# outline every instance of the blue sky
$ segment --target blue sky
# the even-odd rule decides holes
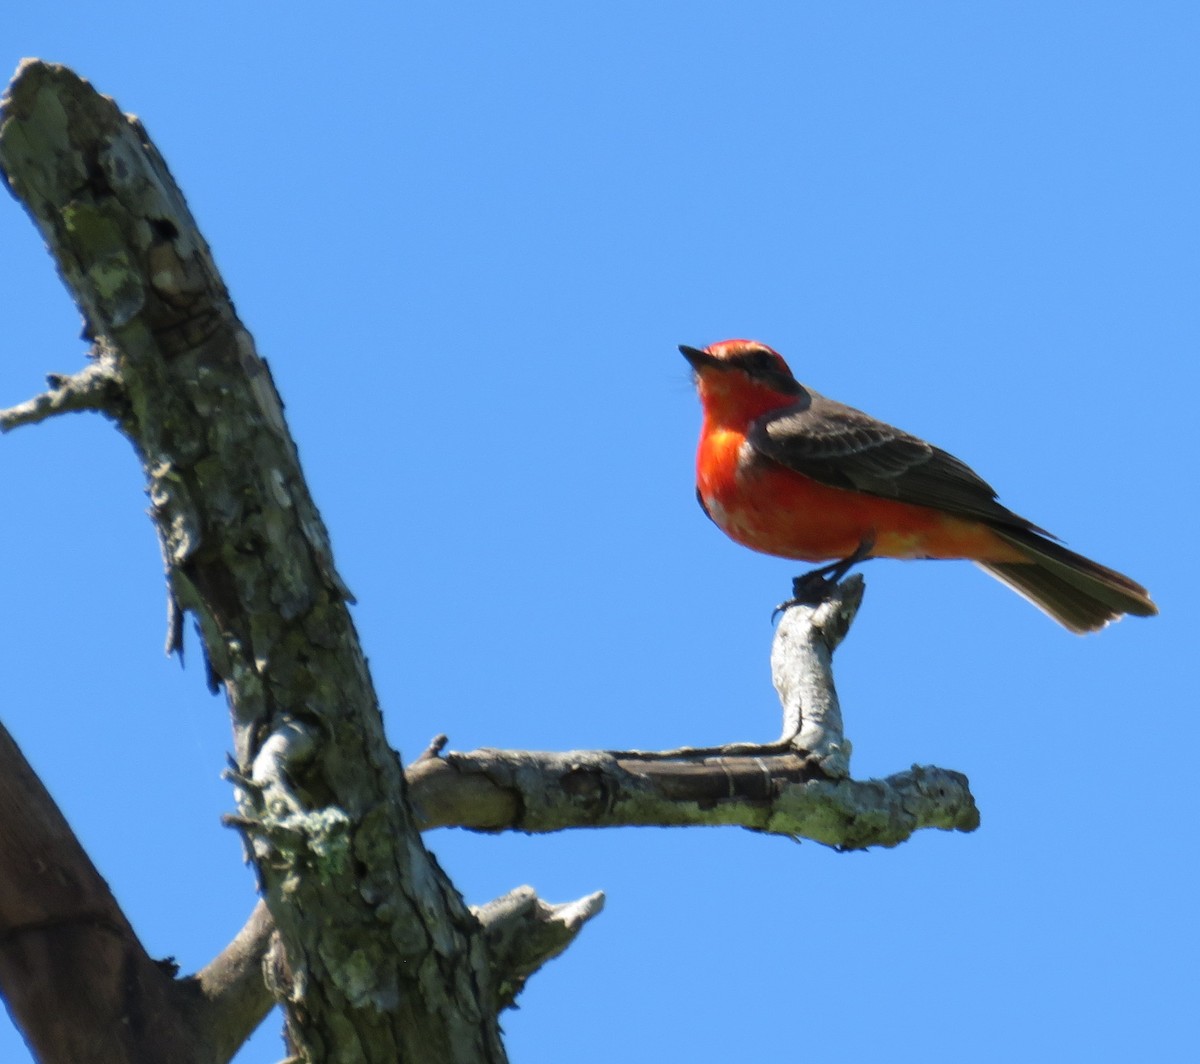
[[[495,839],[442,830],[426,840],[473,904],[527,882],[553,901],[605,889],[609,906],[568,953],[535,978],[505,1025],[512,1060],[714,1060],[780,1055],[907,1060],[1183,1060],[1194,1051],[1197,695],[1196,433],[1200,13],[1189,3],[1041,3],[457,4],[359,5],[21,5],[0,27],[0,67],[29,54],[68,64],[142,118],[178,178],[283,394],[312,488],[328,522],[395,745],[411,760],[438,731],[455,747],[652,748],[776,737],[780,714],[768,678],[769,616],[796,567],[729,544],[695,507],[691,476],[698,412],[678,345],[751,335],[779,348],[805,383],[933,440],[978,468],[1010,506],[1151,588],[1163,615],[1076,639],[966,563],[871,563],[865,607],[836,664],[857,777],[931,763],[968,773],[984,819],[974,836],[925,833],[897,850],[848,855],[733,830],[638,830]],[[254,901],[236,837],[218,823],[233,801],[219,774],[231,740],[223,702],[206,694],[201,669],[162,658],[165,611],[159,558],[133,453],[100,418],[73,417],[1,439],[4,719],[66,812],[152,952],[199,968],[237,931]],[[0,201],[1,406],[18,402],[83,361],[76,314],[24,214]],[[238,1059],[254,1064],[282,1057],[273,1019]],[[17,1034],[2,1028],[0,1061],[28,1060]]]

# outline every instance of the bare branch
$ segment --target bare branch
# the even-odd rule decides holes
[[[34,424],[60,414],[81,411],[99,411],[115,417],[121,411],[121,393],[118,379],[107,359],[99,359],[72,376],[53,375],[49,376],[50,390],[12,408],[0,410],[0,434],[24,425]]]
[[[0,991],[39,1060],[92,1064],[132,1064],[152,1059],[168,1059],[185,1064],[215,1064],[231,1056],[216,1057],[206,1026],[196,1021],[196,996],[186,983],[175,981],[173,966],[149,958],[104,881],[90,861],[60,811],[5,729],[0,727],[0,870]]]
[[[808,755],[829,778],[849,777],[850,744],[844,739],[841,712],[832,674],[832,654],[846,635],[862,601],[865,584],[860,574],[854,574],[829,590],[826,600],[815,606],[794,606],[785,612],[776,632],[771,655],[773,681],[783,707],[784,717],[781,740]]]
[[[455,825],[481,831],[548,832],[580,827],[734,825],[765,832],[806,838],[843,849],[896,845],[921,828],[972,831],[980,819],[964,775],[932,767],[916,767],[881,780],[859,781],[826,777],[803,756],[767,745],[752,754],[743,743],[736,754],[683,758],[640,751],[547,753],[524,751],[479,750],[418,761],[409,768],[410,797],[425,829]]]
[[[603,909],[605,899],[601,891],[569,903],[549,904],[539,899],[532,887],[522,886],[487,904],[473,910],[485,930],[492,967],[502,1007],[510,1007],[530,976],[547,962],[561,953],[570,945],[586,923]]]
[[[214,1047],[214,1060],[229,1061],[249,1036],[258,1026],[276,1003],[263,977],[264,958],[275,933],[274,923],[265,904],[260,900],[241,931],[219,955],[186,983],[195,984],[203,1003],[197,1010],[197,1027],[205,1032]]]
[[[980,819],[965,775],[931,766],[913,768],[881,780],[855,781],[849,777],[850,743],[843,737],[841,714],[832,674],[832,653],[847,632],[864,594],[862,578],[857,575],[832,588],[822,604],[789,608],[776,633],[771,658],[773,678],[784,708],[783,737],[772,745],[743,743],[666,751],[578,751],[563,753],[489,750],[444,753],[442,736],[408,769],[411,800],[424,828],[455,825],[481,831],[516,830],[542,832],[584,827],[712,825],[735,825],[763,832],[806,838],[843,849],[896,845],[921,828],[972,831]]]

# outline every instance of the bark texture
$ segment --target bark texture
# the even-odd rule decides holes
[[[52,393],[8,418],[8,427],[57,409],[97,408],[117,421],[141,459],[163,552],[171,602],[170,649],[181,646],[183,612],[193,613],[201,631],[212,684],[225,688],[234,722],[240,822],[287,959],[277,988],[287,1004],[289,1034],[300,1058],[325,1061],[501,1061],[497,995],[481,926],[422,845],[396,755],[385,741],[378,707],[322,521],[308,493],[269,370],[239,319],[179,189],[140,123],[65,68],[33,61],[23,64],[3,101],[0,117],[0,164],[11,189],[37,224],[83,314],[94,363],[76,379],[52,380]]]
[[[805,755],[773,745],[740,745],[703,751],[653,752],[576,751],[563,753],[481,750],[428,757],[410,767],[411,794],[417,813],[428,827],[457,826],[482,831],[548,832],[583,826],[740,826],[757,831],[813,840],[842,850],[897,846],[920,828],[971,831],[979,825],[979,815],[963,774],[925,765],[878,780],[831,779],[814,770]]]

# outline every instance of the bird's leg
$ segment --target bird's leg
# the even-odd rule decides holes
[[[851,554],[838,561],[802,574],[793,579],[792,597],[776,606],[772,616],[772,621],[788,609],[797,605],[817,605],[825,599],[832,588],[842,580],[853,566],[870,558],[875,542],[874,531],[868,531]]]

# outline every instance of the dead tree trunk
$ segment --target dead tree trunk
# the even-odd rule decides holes
[[[403,771],[383,734],[380,714],[320,516],[308,493],[269,372],[239,320],[184,198],[140,124],[65,68],[33,62],[22,67],[4,100],[0,155],[6,178],[44,235],[83,314],[93,362],[70,381],[55,381],[54,395],[70,405],[94,407],[114,419],[138,450],[166,563],[171,612],[169,647],[180,649],[184,611],[192,611],[202,631],[211,684],[226,691],[235,731],[238,818],[287,959],[273,969],[296,1053],[305,1059],[503,1061],[497,1021],[499,990],[491,972],[482,927],[425,849],[405,798]]]

